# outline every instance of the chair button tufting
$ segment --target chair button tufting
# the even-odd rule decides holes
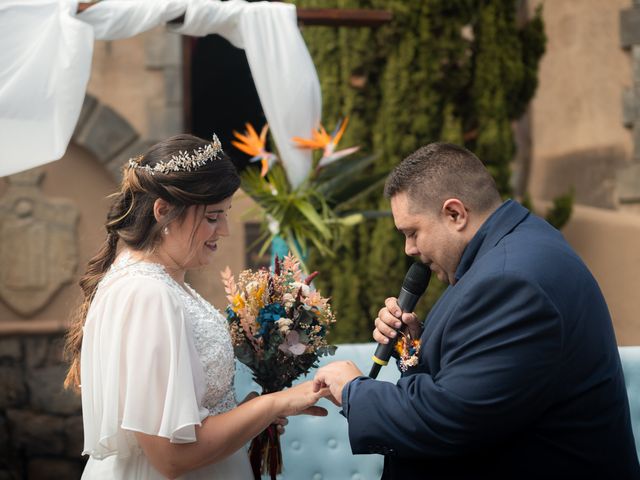
[[[351,478],[351,480],[363,480],[363,476],[358,473],[354,473]]]
[[[329,439],[327,443],[329,448],[334,449],[337,447],[337,441],[335,439],[331,438],[332,439]]]
[[[295,440],[291,442],[291,448],[296,451],[300,450],[301,446],[300,442],[296,440]]]
[[[323,477],[322,476],[320,473],[317,473],[313,475],[312,480],[322,480]]]

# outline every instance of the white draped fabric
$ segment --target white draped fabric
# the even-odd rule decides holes
[[[0,176],[11,174],[60,158],[64,154],[80,112],[90,71],[93,41],[92,28],[74,17],[75,3],[52,0],[4,0],[0,5],[0,121]]]
[[[207,0],[103,0],[77,16],[77,0],[4,0],[0,4],[0,31],[3,39],[0,54],[0,148],[3,153],[0,159],[0,176],[7,175],[58,159],[64,154],[79,116],[90,72],[94,39],[113,40],[130,37],[160,25],[185,13],[184,25],[170,28],[177,33],[199,36],[216,33],[226,38],[236,46],[245,50],[260,100],[291,184],[297,187],[311,170],[311,153],[294,147],[290,139],[294,136],[309,137],[311,132],[319,123],[321,114],[321,93],[316,71],[297,26],[295,6],[281,3]]]

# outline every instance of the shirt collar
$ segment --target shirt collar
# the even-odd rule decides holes
[[[509,233],[531,213],[528,210],[513,200],[507,200],[491,214],[476,233],[463,252],[461,259],[455,274],[456,283],[470,269],[474,262],[490,249],[494,247],[501,239]]]

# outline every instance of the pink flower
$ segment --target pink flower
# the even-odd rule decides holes
[[[326,306],[327,300],[322,298],[319,292],[313,290],[304,301],[305,304],[311,307],[316,307],[323,308]]]
[[[298,331],[290,331],[286,336],[286,340],[279,347],[280,350],[286,353],[289,353],[295,356],[300,355],[304,353],[306,349],[306,345],[299,342],[300,337]]]
[[[296,292],[300,290],[301,290],[301,293],[302,297],[307,297],[311,292],[310,286],[304,283],[295,281],[297,282],[292,282],[292,286],[295,288]]]

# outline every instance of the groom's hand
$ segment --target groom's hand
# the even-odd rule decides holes
[[[395,297],[390,297],[385,300],[385,307],[379,310],[378,317],[374,320],[375,328],[373,332],[373,337],[376,342],[383,344],[387,344],[390,339],[394,339],[396,335],[396,329],[400,329],[404,323],[412,338],[419,338],[421,333],[422,327],[417,317],[414,313],[403,313],[399,306]]]
[[[313,381],[314,391],[318,392],[323,388],[329,388],[332,397],[328,397],[333,403],[339,406],[342,404],[342,390],[346,384],[355,378],[364,375],[352,361],[335,361],[323,367],[318,370]]]

